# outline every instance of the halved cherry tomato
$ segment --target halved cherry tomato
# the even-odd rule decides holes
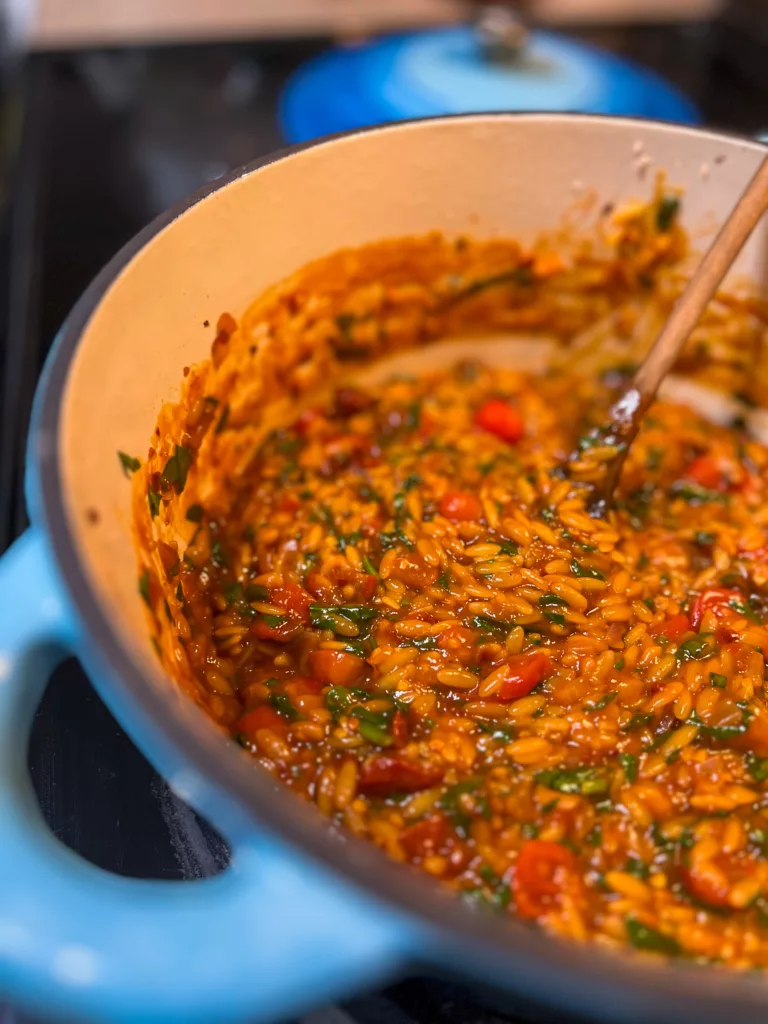
[[[695,599],[691,607],[690,616],[691,625],[695,630],[699,630],[705,611],[711,611],[718,617],[724,612],[729,610],[731,601],[740,601],[742,596],[739,590],[723,588],[712,588],[704,591]]]
[[[455,521],[479,520],[483,513],[482,505],[479,499],[471,493],[459,491],[447,491],[440,500],[439,509],[442,516]]]
[[[503,701],[514,700],[530,693],[532,689],[552,673],[553,666],[548,656],[542,652],[535,652],[511,657],[506,665],[507,672],[499,688],[493,698]]]
[[[440,852],[445,846],[451,835],[451,826],[443,813],[436,813],[408,827],[401,833],[399,841],[405,852],[410,859],[421,858]]]
[[[233,728],[234,732],[243,734],[252,740],[258,730],[268,729],[284,737],[287,731],[287,723],[273,708],[266,705],[262,705],[242,715],[234,724]]]
[[[725,478],[719,463],[711,454],[702,454],[694,459],[685,469],[684,477],[709,490],[727,490],[728,482]]]
[[[492,399],[479,408],[475,414],[474,420],[477,426],[511,444],[518,442],[525,434],[525,423],[518,409],[501,399]]]
[[[347,652],[335,650],[316,650],[310,654],[307,661],[309,670],[314,677],[322,683],[332,685],[348,686],[358,681],[366,668],[363,660],[355,655]]]
[[[359,791],[370,796],[385,798],[396,793],[412,793],[437,785],[443,778],[444,770],[436,766],[422,764],[408,759],[399,754],[384,754],[372,758],[363,765],[359,785]]]
[[[404,553],[397,558],[391,567],[390,575],[402,581],[409,587],[416,589],[421,589],[433,585],[439,577],[439,567],[428,564],[418,551]]]
[[[574,852],[559,843],[542,840],[528,840],[521,849],[517,861],[513,883],[513,893],[518,914],[525,919],[534,920],[557,907],[560,897],[567,888],[579,888],[578,864]]]
[[[679,613],[659,623],[655,623],[649,627],[648,631],[651,636],[658,637],[663,636],[673,643],[679,641],[682,636],[687,632],[691,630],[691,624],[687,616],[683,613]]]

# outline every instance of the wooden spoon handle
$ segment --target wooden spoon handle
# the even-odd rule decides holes
[[[642,405],[646,406],[656,393],[661,382],[676,360],[686,340],[698,322],[723,279],[762,216],[768,209],[768,155],[762,163],[694,274],[636,375],[632,387],[641,395]]]

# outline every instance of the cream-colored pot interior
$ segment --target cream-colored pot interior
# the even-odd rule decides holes
[[[217,317],[225,309],[237,317],[262,291],[308,262],[344,247],[437,229],[451,235],[508,236],[530,241],[539,231],[556,225],[564,210],[587,189],[596,189],[602,203],[649,196],[655,169],[666,169],[671,184],[685,189],[684,222],[699,248],[727,213],[764,154],[764,147],[741,140],[653,123],[581,117],[531,115],[527,116],[486,116],[405,124],[322,143],[248,172],[188,208],[141,249],[113,283],[87,325],[74,358],[62,407],[61,472],[68,516],[88,576],[120,636],[149,674],[160,676],[137,586],[136,560],[131,532],[130,484],[119,469],[117,450],[145,456],[162,402],[178,398],[183,367],[207,358]],[[736,272],[761,281],[765,264],[765,231],[758,232],[742,255]]]

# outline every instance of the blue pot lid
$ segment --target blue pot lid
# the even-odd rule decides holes
[[[490,63],[484,56],[476,32],[468,25],[380,39],[358,47],[332,50],[304,64],[288,82],[281,101],[280,116],[283,133],[290,142],[303,142],[324,135],[390,121],[445,114],[511,110],[584,112],[648,117],[693,124],[701,120],[694,105],[654,73],[604,51],[560,35],[538,31],[531,34],[521,60],[513,64]]]

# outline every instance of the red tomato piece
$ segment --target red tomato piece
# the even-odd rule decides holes
[[[455,491],[448,491],[443,495],[439,505],[440,512],[444,517],[455,521],[478,520],[482,517],[483,512],[482,505],[477,496],[467,492]]]
[[[403,747],[408,740],[409,733],[407,716],[398,709],[392,719],[391,732],[393,739],[393,745],[396,747]]]
[[[747,726],[745,733],[736,736],[730,741],[730,745],[742,750],[753,753],[762,758],[768,757],[768,716],[762,710],[758,710]]]
[[[525,435],[525,423],[518,409],[502,399],[492,399],[479,408],[475,414],[474,420],[476,425],[488,432],[511,444],[518,442]]]
[[[444,849],[451,835],[451,827],[444,814],[438,813],[426,818],[405,829],[400,836],[400,843],[409,859],[423,858],[439,852]]]
[[[738,639],[738,634],[726,628],[721,627],[715,630],[715,636],[716,642],[722,646],[732,643]]]
[[[307,588],[315,598],[324,604],[367,603],[374,594],[377,584],[377,579],[374,575],[353,570],[350,566],[344,567],[334,566],[327,575],[314,570],[309,572],[306,580]],[[354,588],[354,595],[351,599],[343,590],[350,585]]]
[[[298,418],[295,424],[295,429],[301,436],[305,436],[309,431],[314,423],[324,418],[324,412],[317,408],[308,408],[303,411]]]
[[[535,920],[557,906],[561,895],[568,889],[578,889],[580,884],[576,857],[571,850],[556,842],[535,839],[528,841],[522,846],[517,861],[513,883],[513,892],[518,915],[526,919]]]
[[[759,563],[764,563],[768,562],[768,546],[763,545],[759,547],[746,550],[739,546],[739,552],[743,559]]]
[[[286,513],[294,513],[299,509],[301,504],[297,497],[290,495],[284,495],[278,502],[276,506],[276,511]]]
[[[350,387],[343,387],[336,390],[334,396],[334,409],[337,415],[344,417],[350,417],[360,413],[371,407],[375,400],[363,391]]]
[[[730,610],[730,602],[735,601],[740,601],[742,596],[739,590],[723,588],[712,588],[702,592],[694,601],[691,608],[690,617],[691,625],[695,630],[699,630],[705,611],[712,611],[718,617],[725,611]]]
[[[316,599],[323,603],[332,604],[336,601],[336,595],[333,582],[325,575],[315,570],[311,570],[308,574],[306,582],[308,589]]]
[[[309,622],[309,607],[313,600],[311,595],[299,585],[289,582],[272,591],[270,595],[271,603],[283,609],[290,618],[299,619],[304,622]]]
[[[709,490],[726,490],[729,483],[725,480],[720,465],[711,454],[702,454],[694,459],[685,469],[684,477]]]
[[[251,632],[261,640],[282,642],[286,642],[292,639],[298,632],[300,628],[300,622],[297,620],[291,620],[287,619],[277,625],[270,625],[262,619],[257,619],[255,623],[251,626]]]
[[[234,724],[233,728],[234,732],[244,734],[251,740],[260,729],[268,729],[284,737],[287,731],[287,724],[273,708],[266,705],[262,705],[242,715]]]
[[[677,642],[687,632],[691,630],[691,624],[687,616],[683,613],[679,613],[661,622],[650,626],[648,631],[651,636],[657,637],[664,636],[671,642]]]
[[[410,588],[421,589],[433,585],[439,577],[439,568],[426,562],[418,551],[404,553],[396,559],[391,569],[391,575],[402,581]]]
[[[363,674],[365,667],[364,661],[355,655],[348,652],[333,650],[315,650],[308,656],[308,668],[312,675],[323,684],[348,686],[357,682]]]
[[[258,619],[250,629],[259,639],[282,642],[287,642],[296,635],[302,624],[309,622],[309,606],[312,602],[312,596],[301,587],[293,583],[286,583],[270,592],[270,601],[285,612],[286,620],[275,625],[271,625],[262,619]]]
[[[286,690],[291,697],[306,694],[318,695],[322,692],[324,685],[318,680],[308,676],[298,676],[291,679],[286,686]]]
[[[362,533],[365,538],[372,538],[378,536],[383,528],[383,524],[382,520],[379,516],[374,514],[369,518],[363,520],[360,528]]]
[[[541,651],[511,657],[506,665],[507,672],[494,698],[503,701],[510,701],[529,694],[535,686],[546,678],[552,673],[553,667],[549,657]]]
[[[369,796],[384,798],[396,793],[412,793],[435,786],[442,780],[444,772],[441,768],[412,761],[399,754],[385,754],[374,757],[363,765],[358,791]]]

